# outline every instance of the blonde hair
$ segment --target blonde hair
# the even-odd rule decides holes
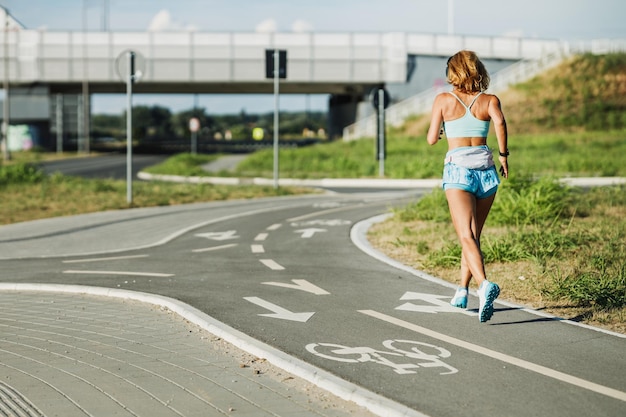
[[[479,59],[475,52],[472,51],[462,50],[449,58],[446,71],[447,75],[447,82],[463,92],[470,93],[474,93],[484,91],[488,88],[490,80],[489,75],[483,64]]]

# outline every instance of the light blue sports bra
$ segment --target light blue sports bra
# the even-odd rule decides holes
[[[465,107],[466,111],[465,115],[457,119],[444,122],[444,129],[447,137],[450,138],[475,137],[487,137],[488,135],[490,125],[490,121],[484,121],[476,118],[471,112],[471,107],[482,92],[478,93],[467,107],[464,102],[457,96],[453,92],[448,93],[452,95]]]

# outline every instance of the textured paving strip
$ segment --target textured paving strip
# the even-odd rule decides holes
[[[368,416],[372,414],[352,403],[342,400],[275,367],[260,359],[246,353],[166,309],[136,301],[89,295],[23,291],[1,291],[0,296],[0,415],[17,416],[148,416],[303,416]]]

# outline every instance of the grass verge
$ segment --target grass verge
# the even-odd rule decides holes
[[[74,215],[99,211],[125,209],[139,207],[159,206],[236,199],[245,199],[311,193],[311,189],[292,187],[280,187],[244,185],[238,186],[203,184],[181,184],[165,182],[149,182],[137,181],[133,182],[133,200],[130,205],[126,200],[126,181],[106,179],[86,179],[56,174],[48,176],[32,164],[18,162],[0,167],[0,225],[59,216]],[[183,173],[194,172],[198,160],[187,158],[188,166],[184,166],[179,157],[174,164],[181,166]]]
[[[626,213],[626,186],[601,187],[584,191],[563,186],[554,179],[511,178],[501,189],[483,232],[482,245],[488,277],[501,286],[503,299],[545,310],[553,314],[626,334],[626,224],[622,221]],[[461,251],[454,229],[449,219],[448,208],[443,191],[435,190],[429,195],[416,202],[395,210],[391,218],[371,228],[368,237],[373,246],[396,260],[454,283],[458,283]]]

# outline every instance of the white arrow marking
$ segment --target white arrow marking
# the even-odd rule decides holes
[[[305,280],[292,279],[293,284],[278,282],[264,282],[261,284],[270,285],[299,290],[303,291],[317,295],[326,295],[330,294],[330,293],[319,287]]]
[[[296,230],[293,232],[298,233],[302,233],[302,238],[311,238],[315,233],[320,232],[324,232],[328,231],[326,229],[310,228],[308,229],[304,229]]]
[[[452,306],[448,301],[448,296],[444,296],[431,294],[412,292],[406,292],[399,300],[419,300],[431,304],[429,305],[406,303],[394,309],[405,311],[409,311],[434,314],[439,313],[460,313],[472,316],[477,315],[476,313]]]
[[[268,314],[258,314],[261,316],[276,318],[286,320],[302,322],[307,322],[316,312],[311,312],[295,313],[257,297],[244,297],[244,299],[250,302],[273,312],[274,313]]]
[[[236,235],[236,230],[229,230],[231,231],[221,232],[216,232],[200,233],[195,235],[195,236],[219,241],[239,238],[240,237]]]

